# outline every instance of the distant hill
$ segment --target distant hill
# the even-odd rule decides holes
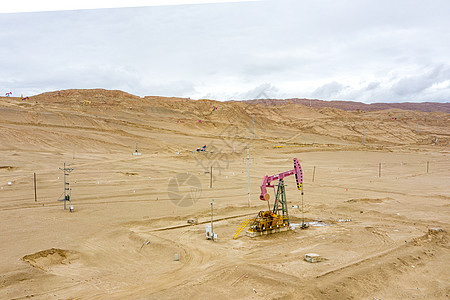
[[[373,111],[397,108],[398,109],[427,112],[439,111],[447,113],[450,113],[450,102],[443,103],[429,102],[413,103],[409,102],[399,103],[378,103],[366,104],[361,102],[349,101],[326,101],[314,99],[302,99],[294,98],[292,99],[266,99],[246,100],[245,103],[250,103],[268,105],[282,105],[291,103],[294,104],[300,104],[317,108],[321,108],[325,107],[336,108],[348,111],[355,111],[359,109],[363,111]]]
[[[303,99],[236,101],[223,102],[205,99],[199,100],[153,96],[140,97],[116,90],[92,89],[86,90],[72,89],[49,92],[23,99],[16,97],[0,97],[0,132],[0,150],[10,151],[19,147],[28,151],[48,151],[73,153],[75,145],[78,151],[109,153],[132,148],[138,140],[140,149],[155,152],[175,153],[181,149],[188,151],[219,137],[225,141],[238,141],[243,148],[249,138],[255,134],[259,149],[265,151],[276,145],[303,146],[319,143],[328,149],[335,147],[362,147],[362,136],[366,147],[420,146],[447,147],[450,143],[449,103],[392,103],[366,104],[348,101],[326,101]],[[357,114],[357,108],[366,112]]]

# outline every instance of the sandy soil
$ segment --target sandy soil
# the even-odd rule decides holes
[[[0,98],[0,299],[212,299],[448,299],[450,292],[450,246],[449,239],[450,207],[449,114],[391,110],[356,113],[327,108],[316,108],[293,104],[271,106],[153,97],[141,98],[118,91],[90,90],[68,90],[35,96],[26,101],[15,98]],[[312,222],[317,226],[249,239],[243,232],[236,240],[231,239],[235,229],[246,216],[254,216],[268,205],[259,199],[259,186],[263,176],[293,169],[293,157],[299,158],[304,174],[304,196],[296,190],[294,178],[286,178],[291,223]],[[74,169],[70,175],[74,213],[63,209],[62,196],[64,185],[62,168],[65,162]],[[214,199],[214,228],[219,241],[213,242],[205,238],[205,228],[210,223],[211,200]],[[319,253],[324,260],[316,264],[303,260],[306,253]],[[248,208],[247,143],[250,155],[250,206]],[[33,173],[37,178],[37,202],[34,195]],[[198,218],[198,225],[188,225],[188,218]],[[141,156],[132,156],[137,141]],[[205,144],[208,151],[200,153],[194,150]],[[254,118],[254,140],[251,114]],[[212,187],[210,170],[213,166]]]

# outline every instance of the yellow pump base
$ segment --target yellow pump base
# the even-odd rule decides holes
[[[282,227],[274,228],[266,230],[260,231],[252,231],[248,230],[246,233],[246,235],[250,237],[254,237],[271,234],[281,232],[287,231],[291,230],[291,226],[284,226]]]

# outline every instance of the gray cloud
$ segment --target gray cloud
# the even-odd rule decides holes
[[[381,1],[357,1],[271,0],[259,2],[135,8],[12,14],[0,14],[0,95],[5,90],[27,94],[69,88],[96,88],[121,89],[141,96],[154,94],[198,98],[206,96],[220,100],[254,98],[257,91],[266,89],[271,98],[298,97],[311,97],[329,100],[359,100],[369,102],[392,101],[449,101],[450,31],[449,2],[444,0],[422,1],[415,0]]]
[[[251,88],[247,90],[240,92],[227,91],[221,92],[211,92],[204,94],[201,98],[213,99],[230,100],[242,100],[265,99],[275,99],[280,98],[287,97],[287,95],[280,92],[278,88],[269,83],[264,83],[257,86]]]
[[[392,91],[398,95],[401,96],[405,95],[410,96],[422,92],[427,89],[434,85],[450,79],[450,67],[448,66],[439,65],[433,68],[429,71],[410,76],[405,77],[401,79],[396,83],[392,87]]]
[[[271,99],[276,98],[280,95],[280,91],[277,87],[273,86],[269,83],[264,83],[250,90],[243,93],[236,95],[236,99]]]
[[[380,85],[380,82],[371,82],[367,85],[366,90],[369,91],[377,89]]]
[[[335,81],[327,83],[317,88],[310,96],[316,98],[335,100],[357,100],[367,102],[383,102],[414,101],[419,98],[422,101],[433,101],[446,102],[450,101],[450,66],[442,65],[437,65],[428,68],[415,70],[412,75],[406,75],[402,77],[397,75],[388,78],[382,82],[378,81],[359,86],[355,86],[345,85]]]
[[[311,95],[312,97],[317,98],[325,99],[329,99],[334,100],[332,99],[341,98],[339,97],[340,93],[346,88],[343,85],[337,82],[333,81],[333,82],[328,83],[321,86],[316,89]]]

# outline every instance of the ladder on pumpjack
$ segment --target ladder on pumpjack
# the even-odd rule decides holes
[[[255,220],[255,218],[253,217],[247,216],[235,229],[235,234],[233,235],[233,239],[236,239],[239,235],[246,227],[249,223]]]

